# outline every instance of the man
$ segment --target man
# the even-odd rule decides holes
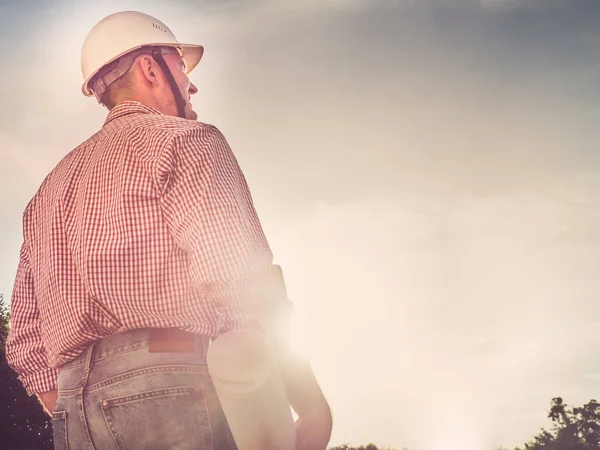
[[[213,126],[198,122],[190,100],[198,90],[186,76],[202,58],[203,46],[180,44],[168,27],[157,19],[138,12],[123,12],[106,17],[91,30],[82,49],[83,94],[94,97],[110,111],[102,129],[67,155],[44,181],[24,212],[24,239],[11,305],[11,329],[6,345],[7,359],[30,395],[37,395],[53,419],[55,449],[104,449],[228,449],[236,447],[205,365],[208,340],[235,329],[260,329],[279,349],[280,368],[290,403],[297,414],[297,449],[325,449],[332,431],[330,410],[309,366],[299,359],[289,356],[282,332],[289,307],[280,267],[275,265],[242,173],[223,135]]]

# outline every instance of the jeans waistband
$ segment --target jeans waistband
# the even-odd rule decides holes
[[[139,348],[147,348],[149,345],[149,329],[140,329],[130,330],[113,334],[96,341],[89,346],[79,355],[74,359],[61,366],[61,370],[84,364],[88,365],[92,362],[100,360]],[[209,336],[196,335],[196,351],[200,356],[205,357],[208,348],[209,340]]]

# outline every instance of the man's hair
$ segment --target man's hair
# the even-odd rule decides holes
[[[101,102],[110,110],[114,108],[118,102],[120,97],[130,92],[133,88],[132,69],[135,61],[142,53],[138,51],[127,56],[119,58],[103,68],[99,72],[89,83],[91,86],[95,86],[95,82],[98,77],[104,77],[114,71],[120,70],[119,65],[127,65],[123,68],[127,71],[116,80],[106,87],[104,92],[101,96]]]
[[[123,94],[131,91],[133,83],[132,80],[132,73],[131,69],[121,77],[107,87],[105,92],[101,99],[102,103],[106,106],[108,110],[112,110],[117,104],[120,98]]]

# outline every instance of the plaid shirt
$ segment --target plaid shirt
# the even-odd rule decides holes
[[[57,389],[56,381],[60,366],[76,357],[93,341],[111,334],[131,329],[151,327],[173,327],[214,337],[230,329],[262,326],[261,308],[289,306],[280,268],[273,264],[273,257],[257,216],[245,179],[224,137],[215,126],[169,116],[136,102],[126,102],[114,108],[100,131],[67,155],[47,177],[25,210],[23,221],[24,238],[11,304],[11,329],[6,345],[7,360],[30,395]]]

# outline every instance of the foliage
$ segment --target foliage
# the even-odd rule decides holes
[[[549,431],[544,429],[530,442],[525,444],[524,450],[600,450],[600,404],[593,400],[580,407],[569,407],[560,396],[552,399],[551,407],[548,416],[553,421],[553,428]]]
[[[0,294],[0,437],[0,450],[34,450],[53,449],[51,422],[43,411],[35,396],[29,397],[18,379],[16,374],[6,362],[5,353],[5,344],[9,329],[9,310]]]
[[[4,298],[2,294],[0,294],[0,356],[4,356],[4,345],[8,336],[10,315],[8,307],[5,303]]]

